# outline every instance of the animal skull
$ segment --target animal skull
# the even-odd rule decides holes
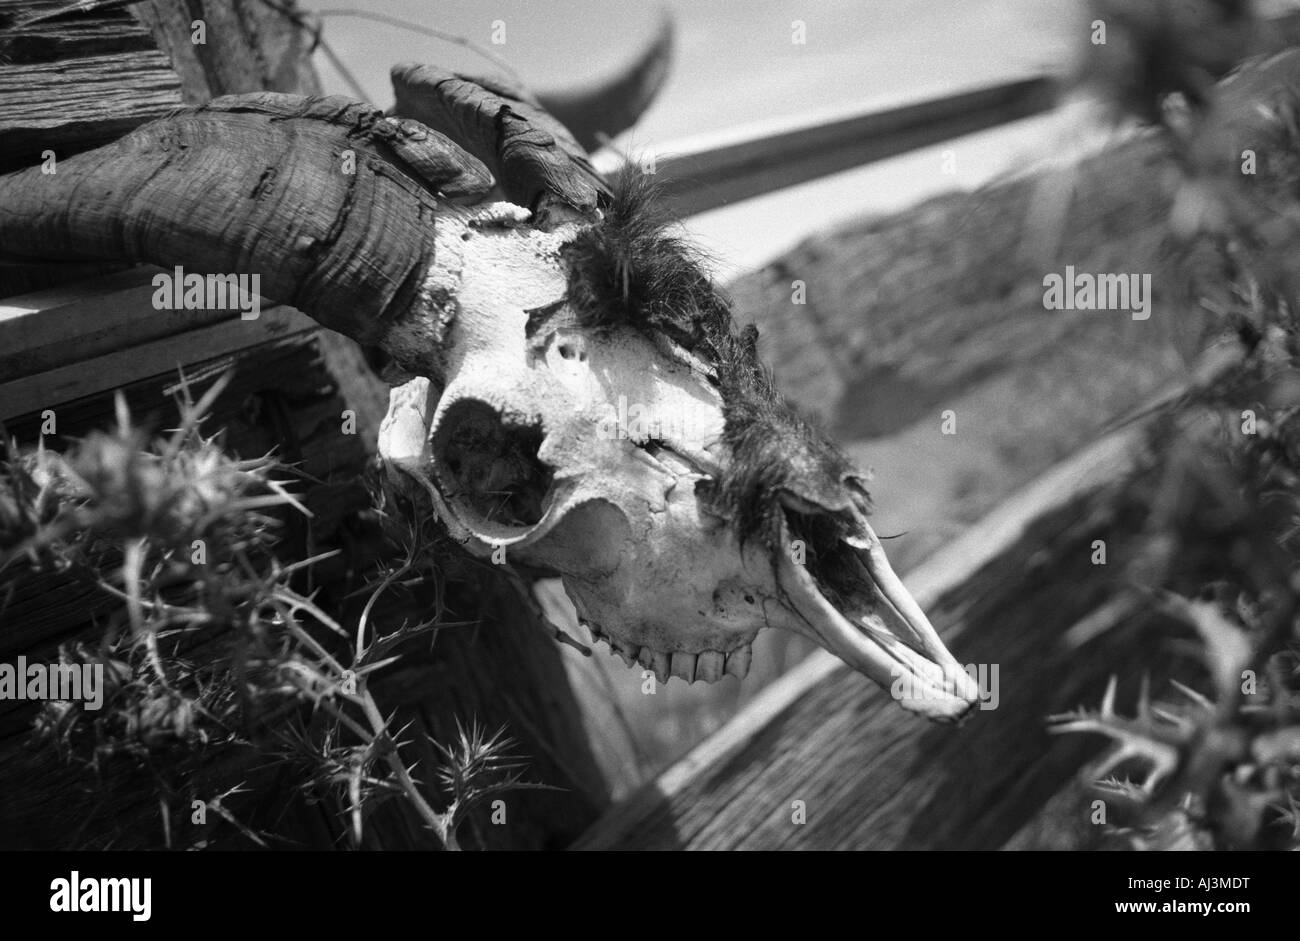
[[[724,467],[738,459],[727,444],[725,404],[716,367],[660,333],[652,339],[629,325],[592,326],[572,309],[566,248],[590,222],[580,219],[542,228],[523,225],[529,214],[507,203],[438,217],[437,243],[463,249],[442,253],[425,291],[448,302],[443,312],[445,389],[421,376],[393,389],[378,444],[396,482],[426,494],[450,533],[472,554],[559,575],[583,623],[629,663],[652,669],[659,679],[716,681],[726,674],[746,676],[755,635],[766,626],[804,633],[886,688],[903,680],[909,688],[900,704],[935,719],[959,718],[978,700],[978,692],[891,569],[863,515],[868,503],[854,476],[841,482],[858,496],[849,506],[854,529],[823,571],[807,566],[785,520],[779,521],[780,546],[745,542],[718,503],[716,490]],[[783,497],[789,514],[824,513],[823,498],[790,492]],[[834,568],[839,584],[822,584]]]
[[[398,118],[341,98],[316,99],[269,93],[223,98],[139,128],[115,143],[62,161],[57,176],[44,177],[36,166],[0,178],[0,260],[120,259],[213,274],[259,273],[264,293],[387,355],[389,377],[400,377],[378,442],[394,479],[428,497],[438,517],[469,552],[559,576],[581,617],[627,659],[690,682],[747,673],[752,639],[764,626],[792,630],[813,639],[901,698],[903,707],[939,720],[962,717],[979,694],[892,570],[870,525],[864,478],[832,443],[797,417],[775,391],[756,353],[756,330],[736,332],[727,303],[671,228],[645,178],[630,173],[611,185],[596,174],[576,140],[524,92],[421,66],[394,70]]]

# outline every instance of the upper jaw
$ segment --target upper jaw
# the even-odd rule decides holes
[[[859,515],[852,535],[843,538],[839,552],[852,554],[847,563],[859,569],[862,579],[855,585],[832,586],[818,579],[808,566],[795,562],[790,551],[782,552],[777,565],[778,583],[794,616],[791,628],[804,634],[891,693],[901,707],[936,721],[957,722],[967,717],[980,701],[979,687],[944,646],[932,624],[890,566],[877,536]],[[791,539],[784,521],[781,528],[782,543],[788,548]]]

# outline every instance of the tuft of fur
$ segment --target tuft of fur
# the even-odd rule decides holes
[[[731,326],[727,302],[701,267],[699,254],[677,233],[677,221],[666,208],[658,186],[650,175],[626,166],[611,182],[611,195],[601,222],[587,229],[565,249],[570,268],[568,301],[583,323],[593,327],[631,325],[649,334],[664,333],[688,350],[724,343]]]
[[[781,491],[792,493],[838,516],[852,499],[843,482],[855,475],[852,465],[833,443],[797,414],[782,397],[757,352],[758,330],[752,324],[737,332],[731,316],[730,301],[705,273],[699,253],[678,232],[678,220],[666,209],[659,188],[650,176],[629,166],[614,178],[602,221],[583,232],[565,251],[569,266],[568,301],[582,325],[597,328],[631,327],[649,337],[664,336],[714,367],[724,407],[724,438],[732,457],[713,493],[718,511],[733,520],[742,542],[757,536],[775,547],[782,512]],[[865,491],[855,487],[855,505],[865,510],[869,503]]]

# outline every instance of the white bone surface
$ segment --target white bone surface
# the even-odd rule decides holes
[[[750,642],[775,606],[775,584],[769,561],[760,552],[741,553],[729,528],[703,511],[693,489],[714,463],[723,428],[722,399],[690,355],[653,343],[631,327],[595,330],[571,326],[557,328],[540,349],[531,349],[525,333],[529,310],[562,303],[568,285],[561,248],[580,231],[580,223],[564,223],[549,232],[518,224],[526,218],[517,207],[496,204],[476,210],[448,213],[437,220],[439,258],[425,289],[441,306],[443,392],[421,377],[393,389],[379,441],[381,455],[406,483],[428,491],[441,518],[470,551],[486,559],[505,546],[507,558],[558,573],[578,612],[631,656],[646,647],[666,675],[714,680],[728,672],[727,656]],[[442,423],[465,400],[484,402],[509,422],[540,425],[544,436],[538,457],[555,472],[541,520],[529,527],[482,519],[460,496],[436,453]],[[655,456],[642,447],[650,437],[667,450]]]

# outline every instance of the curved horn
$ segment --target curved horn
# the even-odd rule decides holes
[[[258,274],[263,295],[299,308],[323,324],[368,345],[379,345],[391,322],[407,316],[433,259],[435,197],[478,197],[492,187],[488,169],[442,135],[343,98],[309,99],[290,95],[263,93],[221,98],[143,126],[114,143],[61,161],[52,175],[31,168],[0,178],[0,255],[10,262],[101,259],[176,265],[201,274]]]
[[[675,28],[671,14],[662,9],[656,32],[650,43],[631,61],[614,74],[598,84],[537,93],[540,106],[568,129],[582,146],[591,152],[634,124],[654,100],[666,82],[674,51]]]
[[[524,89],[500,78],[470,78],[433,66],[406,63],[395,66],[390,73],[395,93],[394,115],[415,120],[452,137],[491,168],[509,200],[530,209],[538,209],[545,200],[557,200],[588,216],[610,195],[607,186],[588,161],[587,154],[577,140]]]
[[[257,274],[261,295],[297,307],[321,323],[366,345],[387,349],[393,362],[426,375],[437,365],[439,329],[433,309],[442,299],[429,296],[426,279],[434,266],[436,214],[441,200],[482,200],[495,185],[488,166],[447,137],[413,120],[400,119],[342,97],[313,98],[273,93],[223,97],[145,125],[112,144],[62,160],[52,175],[34,167],[0,177],[0,263],[96,260],[147,262],[203,274]],[[532,206],[548,199],[592,209],[605,187],[572,137],[542,110],[457,77],[446,89],[449,112],[464,120],[452,130],[503,172],[511,196]],[[501,134],[489,138],[474,116],[501,116]]]

